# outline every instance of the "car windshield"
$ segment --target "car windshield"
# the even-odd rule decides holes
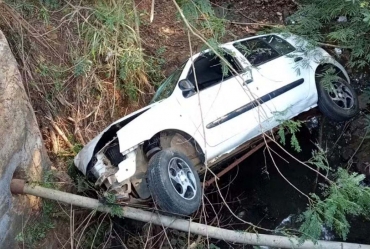
[[[152,100],[151,99],[151,103],[157,102],[167,98],[171,95],[175,88],[180,77],[185,64],[183,64],[170,75],[160,86],[156,92]]]

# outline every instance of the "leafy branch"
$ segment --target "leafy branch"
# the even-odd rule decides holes
[[[286,120],[282,122],[279,127],[278,134],[280,137],[280,142],[284,145],[286,144],[286,140],[285,133],[291,134],[291,145],[293,149],[297,152],[301,152],[302,150],[297,139],[296,134],[298,132],[302,125],[302,121]]]

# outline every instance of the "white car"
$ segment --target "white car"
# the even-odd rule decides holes
[[[204,171],[206,162],[209,167],[222,160],[252,139],[277,126],[284,120],[290,119],[318,105],[323,114],[336,121],[348,120],[357,114],[359,107],[357,98],[345,69],[325,51],[318,47],[313,47],[301,38],[293,35],[271,34],[247,38],[227,43],[220,46],[224,59],[207,50],[193,56],[162,83],[156,93],[151,104],[114,122],[84,147],[75,158],[74,162],[80,171],[109,192],[116,194],[119,198],[135,200],[146,200],[151,197],[160,208],[166,211],[186,216],[196,211],[200,204],[202,191],[199,176]],[[328,92],[320,82],[321,75],[329,65],[336,70],[338,76]],[[227,71],[224,64],[229,64],[232,68]]]

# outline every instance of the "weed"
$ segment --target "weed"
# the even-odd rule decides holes
[[[57,0],[40,0],[40,3],[44,6],[49,9],[54,10],[60,7],[61,7],[61,1]]]
[[[92,64],[92,61],[89,60],[85,58],[80,58],[75,62],[74,69],[74,76],[77,77],[81,76],[85,76],[90,72]]]
[[[32,1],[22,0],[9,1],[11,0],[5,2],[7,2],[7,3],[15,9],[16,9],[18,13],[20,13],[22,16],[31,17],[35,14],[37,7]]]
[[[32,222],[29,221],[25,226],[22,232],[17,235],[15,239],[18,242],[22,242],[28,248],[39,248],[38,243],[44,239],[49,231],[55,227],[54,221],[52,218],[53,214],[59,210],[54,201],[49,200],[45,199],[42,199],[42,209],[39,216],[35,218],[32,217]],[[51,170],[44,172],[43,180],[40,185],[47,188],[55,188],[54,180],[53,178],[53,174]]]
[[[123,210],[121,206],[117,204],[116,203],[116,196],[114,194],[108,193],[107,193],[105,197],[106,201],[106,204],[110,207],[112,216],[116,216],[120,218],[123,218]]]
[[[45,7],[41,7],[39,10],[39,18],[42,19],[45,25],[49,25],[50,21],[50,16],[48,11]]]
[[[286,139],[285,134],[286,130],[290,135],[291,133],[291,145],[293,149],[297,152],[301,152],[301,148],[297,139],[296,134],[299,130],[299,129],[302,125],[302,121],[286,120],[281,123],[279,127],[278,134],[280,136],[280,140],[283,145],[287,144],[286,143]]]
[[[55,188],[54,179],[52,170],[47,170],[49,171],[45,171],[43,177],[43,181],[41,182],[41,186],[45,187],[46,188]]]
[[[124,93],[128,96],[130,100],[137,101],[145,89],[151,89],[151,85],[149,82],[151,72],[156,71],[155,65],[150,63],[151,62],[143,52],[141,47],[139,35],[135,29],[136,18],[132,10],[134,7],[131,1],[125,1],[121,0],[116,2],[110,1],[99,2],[95,7],[89,22],[84,22],[82,25],[83,36],[87,42],[85,52],[87,59],[91,61],[93,66],[98,72],[103,73],[109,77],[113,77],[118,85],[122,85],[121,89],[124,89]]]
[[[37,220],[31,224],[27,224],[24,229],[23,232],[19,233],[16,237],[16,241],[24,243],[28,248],[35,248],[39,247],[37,245],[40,241],[46,237],[47,232],[55,227],[54,222],[48,217],[42,216],[44,217],[39,217],[39,220]]]

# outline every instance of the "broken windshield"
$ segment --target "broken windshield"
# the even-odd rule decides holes
[[[171,95],[175,88],[180,77],[185,64],[184,64],[181,66],[172,73],[160,86],[156,92],[152,100],[151,99],[151,103],[157,102],[167,98]]]

